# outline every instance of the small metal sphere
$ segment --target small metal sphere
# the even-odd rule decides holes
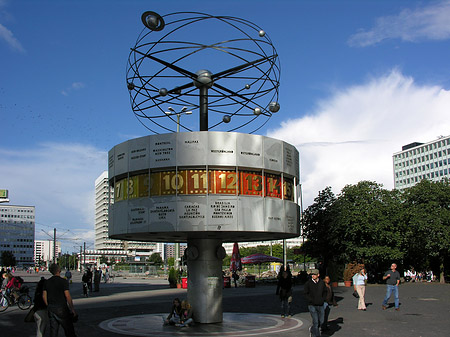
[[[260,115],[261,113],[261,109],[257,107],[257,108],[254,109],[253,113],[256,115]]]
[[[150,29],[155,29],[158,25],[158,20],[156,16],[152,15],[148,15],[145,19],[148,27],[152,28]]]
[[[128,90],[130,90],[130,91],[134,89],[135,87],[135,86],[132,82],[128,82],[127,85]]]
[[[142,14],[141,19],[142,23],[148,28],[153,31],[160,31],[165,27],[165,23],[163,18],[158,14],[154,12],[150,11],[147,11]]]
[[[159,89],[159,92],[160,96],[166,96],[168,94],[168,90],[166,88],[163,88]]]
[[[227,115],[223,117],[223,122],[225,123],[229,123],[231,121],[231,117],[228,115]]]
[[[273,112],[274,113],[278,112],[280,109],[280,104],[277,102],[271,102],[269,105],[269,111]]]
[[[266,36],[265,35],[265,31],[264,30],[260,30],[259,32],[259,36],[262,37]]]
[[[250,89],[251,88],[250,84],[246,84],[245,87],[245,89]]]
[[[205,70],[203,69],[196,72],[197,77],[194,81],[194,85],[198,88],[203,87],[211,88],[213,85],[212,74],[209,70]]]

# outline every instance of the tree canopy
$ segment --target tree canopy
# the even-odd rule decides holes
[[[11,267],[16,265],[16,259],[12,251],[3,251],[1,254],[1,265],[9,267],[11,266]]]
[[[394,261],[406,268],[410,266],[423,270],[438,265],[442,282],[444,278],[444,270],[450,255],[450,186],[448,181],[432,182],[425,180],[403,192],[384,189],[382,185],[372,181],[362,181],[354,185],[346,185],[336,198],[330,187],[325,188],[305,211],[302,218],[303,233],[307,239],[304,249],[309,255],[322,259],[326,267],[330,261],[343,264],[353,261],[359,261],[380,270],[386,268]]]

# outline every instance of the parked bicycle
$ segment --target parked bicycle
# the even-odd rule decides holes
[[[29,309],[30,308],[32,304],[32,300],[28,293],[28,287],[21,286],[20,292],[20,294],[17,300],[17,302],[12,294],[8,295],[7,295],[5,291],[2,291],[0,295],[0,312],[4,311],[10,306],[17,304],[20,309],[25,310]]]

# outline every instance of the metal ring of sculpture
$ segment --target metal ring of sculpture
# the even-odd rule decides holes
[[[182,131],[236,131],[252,133],[264,126],[272,115],[279,110],[278,96],[280,69],[278,55],[268,35],[258,26],[246,20],[228,16],[215,16],[194,12],[179,12],[160,16],[156,13],[148,11],[142,15],[143,29],[129,55],[127,67],[127,83],[132,109],[140,122],[149,130],[154,133],[174,132],[178,123]],[[199,128],[197,129],[191,118],[182,123],[167,111],[187,111],[199,112]]]

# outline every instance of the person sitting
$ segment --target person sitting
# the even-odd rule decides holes
[[[164,321],[164,325],[175,325],[180,323],[181,313],[181,302],[179,298],[174,298],[173,303],[170,313],[166,319]]]
[[[185,327],[194,325],[194,322],[192,317],[193,313],[192,307],[191,306],[187,300],[183,300],[181,304],[181,313],[180,322],[181,323],[176,326]]]

